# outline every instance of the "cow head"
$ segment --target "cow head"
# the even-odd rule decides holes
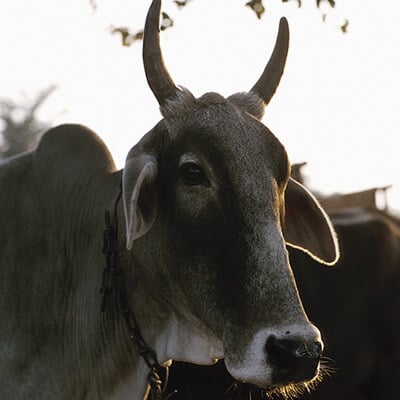
[[[302,307],[289,264],[286,244],[299,247],[324,264],[334,263],[337,257],[336,240],[328,219],[311,194],[302,186],[290,178],[290,165],[284,147],[260,120],[266,105],[274,93],[282,75],[287,54],[289,35],[286,19],[282,19],[274,51],[261,77],[250,92],[235,94],[227,98],[210,92],[197,99],[188,90],[176,87],[164,65],[159,44],[159,24],[160,0],[154,0],[147,16],[144,38],[144,64],[149,85],[158,101],[164,119],[137,144],[128,155],[123,176],[123,192],[126,228],[127,248],[133,252],[137,266],[142,266],[149,281],[157,282],[157,294],[165,297],[165,302],[176,317],[190,325],[191,334],[210,341],[210,345],[203,355],[198,348],[173,350],[169,357],[196,363],[211,363],[213,358],[224,357],[227,368],[234,378],[262,387],[283,387],[312,379],[317,375],[322,346],[319,330],[309,322]]]

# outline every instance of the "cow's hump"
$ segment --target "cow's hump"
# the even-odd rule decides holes
[[[84,126],[76,124],[64,124],[48,130],[43,136],[35,152],[34,156],[36,167],[46,173],[50,172],[49,169],[53,169],[53,172],[60,171],[69,171],[70,174],[74,172],[78,173],[91,174],[99,172],[110,172],[116,169],[112,156],[107,147],[100,137],[88,128]]]

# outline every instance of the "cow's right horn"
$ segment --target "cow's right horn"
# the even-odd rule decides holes
[[[289,29],[287,19],[283,17],[280,21],[278,35],[274,49],[269,61],[257,83],[252,87],[251,92],[257,93],[263,100],[266,106],[273,96],[278,86],[285,67],[289,43]]]
[[[145,24],[143,40],[143,57],[144,67],[148,83],[160,106],[164,105],[166,100],[174,96],[178,89],[174,83],[165,66],[160,46],[160,30],[159,26],[160,20],[161,0],[153,0],[147,15]]]

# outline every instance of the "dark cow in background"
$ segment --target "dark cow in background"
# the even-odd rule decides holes
[[[323,381],[309,394],[304,394],[301,399],[320,400],[398,400],[400,396],[398,388],[400,377],[400,225],[397,218],[376,209],[348,208],[329,213],[339,239],[341,258],[334,268],[323,268],[296,249],[289,249],[291,263],[303,303],[310,318],[321,330],[325,345],[324,362],[327,372]],[[207,371],[198,367],[181,364],[174,365],[171,375],[170,388],[181,390],[177,399],[237,400],[248,399],[250,393],[253,400],[266,398],[261,392],[252,387],[236,383],[226,374],[222,361]]]
[[[321,327],[325,343],[325,356],[333,360],[329,364],[335,372],[323,381],[314,394],[305,396],[306,399],[331,400],[335,399],[348,400],[396,400],[400,398],[397,386],[400,380],[400,232],[398,219],[376,209],[346,209],[331,212],[330,216],[338,234],[341,251],[341,259],[335,268],[324,271],[316,264],[307,260],[297,251],[291,251],[291,260],[302,299],[311,319]]]
[[[327,211],[331,211],[348,208],[361,208],[359,207],[370,209],[380,209],[378,206],[377,196],[382,194],[384,200],[383,209],[388,210],[387,201],[387,196],[386,198],[387,191],[392,186],[384,186],[382,187],[375,187],[360,191],[348,193],[340,193],[322,197],[319,197],[319,201],[323,208]]]
[[[328,212],[340,209],[352,208],[382,209],[386,211],[388,210],[387,192],[393,185],[385,185],[387,186],[372,187],[364,190],[345,193],[334,193],[326,195],[323,195],[319,193],[314,193],[324,210]],[[304,185],[307,180],[303,170],[307,163],[308,162],[303,162],[299,163],[291,164],[291,175],[295,180]],[[381,196],[382,204],[378,204],[378,196]]]

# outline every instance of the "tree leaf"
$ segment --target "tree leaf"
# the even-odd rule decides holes
[[[336,4],[335,1],[336,0],[316,0],[316,4],[318,8],[319,8],[322,1],[328,2],[331,7],[334,8]]]
[[[302,0],[294,0],[297,1],[298,8],[301,8],[302,4]],[[282,0],[282,2],[288,2],[291,0]]]
[[[120,34],[122,43],[122,45],[127,47],[130,46],[131,42],[130,41],[131,34],[127,27],[112,27],[110,31],[114,34]]]
[[[261,18],[265,11],[265,8],[263,4],[262,0],[252,0],[248,2],[245,5],[251,8],[255,13],[258,19],[262,19]]]
[[[174,0],[174,2],[177,6],[178,8],[182,8],[188,4],[191,0]]]
[[[349,21],[350,20],[346,19],[345,20],[341,27],[340,27],[342,32],[345,33],[347,33],[347,30],[349,25]]]
[[[173,26],[174,25],[174,21],[172,19],[167,13],[163,12],[162,13],[162,18],[160,27],[161,31],[163,31]]]

